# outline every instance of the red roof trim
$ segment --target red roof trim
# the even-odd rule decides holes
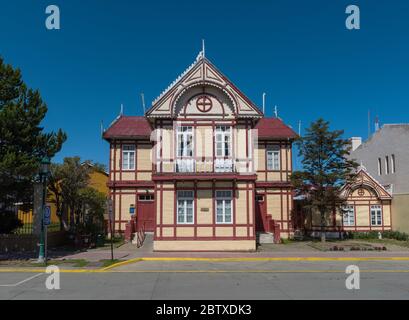
[[[145,117],[141,116],[121,116],[104,132],[103,137],[104,139],[108,140],[116,138],[150,138],[152,130],[151,124],[149,122]]]
[[[296,133],[279,118],[261,118],[257,123],[254,129],[258,129],[258,138],[261,139],[294,139],[298,137]]]

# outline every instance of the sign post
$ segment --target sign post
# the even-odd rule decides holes
[[[48,225],[50,225],[51,221],[51,210],[50,206],[45,206],[44,209],[44,219],[45,235],[44,233],[45,241],[45,262],[47,265],[47,252],[48,248],[47,247],[48,229]]]
[[[114,223],[113,208],[112,199],[108,199],[108,215],[110,228],[111,252],[111,261],[115,260],[114,259],[113,250],[113,221]]]

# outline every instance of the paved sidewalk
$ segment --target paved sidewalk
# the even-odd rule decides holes
[[[302,258],[311,257],[324,258],[367,257],[371,258],[378,257],[409,257],[409,251],[406,250],[398,251],[320,251],[310,247],[304,248],[299,248],[299,250],[288,250],[288,245],[282,245],[283,250],[262,251],[252,252],[153,252],[151,248],[147,247],[137,248],[136,245],[126,244],[114,250],[114,259],[125,260],[140,258],[174,258],[178,257],[183,258]],[[95,249],[63,257],[63,259],[84,259],[88,261],[98,261],[106,259],[111,259],[111,255],[110,250],[101,250]]]

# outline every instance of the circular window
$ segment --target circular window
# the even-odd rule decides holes
[[[197,98],[196,102],[196,106],[199,111],[204,112],[208,112],[211,110],[212,106],[212,100],[207,96],[201,96]]]

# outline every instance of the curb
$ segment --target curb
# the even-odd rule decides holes
[[[131,259],[113,264],[105,268],[101,269],[103,271],[112,269],[121,266],[143,261],[191,261],[202,262],[200,261],[209,262],[245,262],[282,261],[409,261],[409,257],[259,257],[225,258],[214,258],[192,257],[142,257]]]

